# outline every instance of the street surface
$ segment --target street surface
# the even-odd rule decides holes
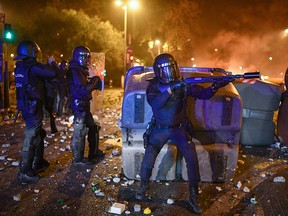
[[[152,182],[149,192],[149,197],[140,202],[134,198],[135,189],[139,186],[139,181],[132,181],[123,177],[121,155],[121,132],[118,126],[118,121],[121,117],[121,105],[123,93],[122,89],[109,88],[104,90],[104,101],[103,112],[99,118],[101,124],[100,139],[100,147],[105,153],[105,159],[93,166],[87,167],[72,167],[71,162],[72,155],[70,144],[72,132],[68,117],[57,118],[57,126],[60,133],[51,136],[48,118],[45,118],[44,126],[47,132],[45,152],[45,158],[51,163],[50,167],[43,172],[40,179],[36,184],[26,185],[20,185],[17,181],[17,175],[23,138],[24,123],[20,115],[15,125],[14,123],[15,109],[4,116],[5,120],[1,121],[0,130],[0,215],[31,215],[51,215],[55,216],[74,215],[95,215],[99,216],[106,215],[116,215],[107,212],[114,202],[124,204],[127,208],[121,215],[144,215],[143,210],[149,207],[153,216],[179,216],[194,215],[188,203],[188,184],[180,179],[167,182]],[[203,209],[203,215],[212,216],[224,215],[259,216],[283,216],[288,215],[288,149],[284,146],[266,146],[262,147],[250,146],[241,146],[237,168],[233,179],[225,183],[200,183],[201,192],[199,201]],[[140,212],[134,210],[135,203],[141,205]],[[168,204],[168,199],[174,203]]]

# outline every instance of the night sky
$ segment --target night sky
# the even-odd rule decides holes
[[[196,66],[211,67],[221,67],[236,73],[259,70],[264,75],[269,75],[273,77],[283,77],[288,65],[288,30],[285,34],[285,29],[288,29],[288,0],[226,0],[198,0],[199,10],[199,27],[201,31],[198,45],[190,56],[196,60],[190,62]],[[164,4],[168,4],[176,1],[166,0],[141,1],[142,6],[137,13],[135,22],[139,25],[143,26],[141,22],[141,17],[149,16],[153,22],[153,17],[160,15],[152,11]],[[10,10],[19,11],[18,7],[25,8],[23,15],[28,14],[33,7],[25,7],[34,1],[28,0],[23,5],[23,1],[16,0],[12,1],[8,0],[2,0],[0,3],[0,11],[4,11],[9,14]],[[102,9],[101,16],[106,18],[117,27],[121,27],[122,20],[116,14],[112,5],[110,10]],[[45,3],[45,1],[34,0],[40,5]],[[70,2],[80,2],[71,0]],[[111,6],[114,2],[115,1],[111,1]],[[106,0],[106,6],[109,5]],[[98,2],[90,0],[90,2]]]

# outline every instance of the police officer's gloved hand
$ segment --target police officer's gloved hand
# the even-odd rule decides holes
[[[168,83],[159,83],[158,90],[162,93],[166,91],[170,86]]]
[[[180,81],[174,81],[170,83],[170,89],[172,90],[176,88],[179,88],[182,84],[182,82]]]
[[[215,91],[216,91],[220,88],[225,86],[229,84],[229,81],[225,80],[218,80],[214,82],[213,83],[211,87],[212,90]]]
[[[94,76],[90,79],[90,83],[98,83],[96,82],[100,81],[100,77],[98,76]]]

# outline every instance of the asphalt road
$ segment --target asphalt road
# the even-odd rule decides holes
[[[125,204],[127,210],[121,215],[144,215],[143,211],[149,207],[152,215],[159,215],[180,216],[193,215],[187,201],[189,195],[187,182],[180,180],[161,182],[151,182],[147,198],[140,202],[134,198],[135,189],[139,186],[139,181],[131,181],[124,176],[121,168],[122,164],[121,151],[121,132],[117,123],[121,115],[122,89],[112,89],[105,90],[103,113],[101,115],[100,148],[104,150],[106,155],[104,159],[94,166],[79,168],[71,166],[72,153],[69,147],[72,133],[68,118],[57,118],[57,125],[60,133],[51,136],[47,117],[44,126],[48,133],[46,140],[45,157],[50,163],[50,167],[41,174],[41,178],[36,184],[26,185],[20,185],[17,181],[18,166],[23,138],[24,123],[20,116],[15,125],[13,121],[13,111],[8,115],[5,121],[0,122],[0,215],[107,215],[116,215],[107,212],[113,203]],[[201,192],[199,201],[203,209],[203,215],[211,216],[230,215],[266,215],[270,216],[275,215],[283,216],[288,215],[288,166],[287,162],[288,151],[286,147],[277,148],[268,146],[261,147],[257,146],[241,146],[236,170],[232,180],[224,183],[200,183]],[[286,182],[272,182],[276,177],[282,177]],[[134,210],[135,204],[141,205],[140,212]],[[174,200],[174,204],[167,204],[168,199]]]

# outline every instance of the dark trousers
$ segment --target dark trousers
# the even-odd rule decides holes
[[[151,176],[153,167],[154,167],[155,161],[160,151],[165,143],[170,140],[175,144],[185,159],[187,165],[188,179],[189,183],[195,184],[199,182],[200,180],[199,168],[197,155],[194,142],[188,143],[189,139],[190,139],[187,133],[185,128],[183,126],[178,128],[154,128],[149,139],[149,144],[146,149],[141,168],[140,174],[141,180],[145,181],[149,181]]]
[[[73,123],[74,127],[74,131],[72,141],[72,148],[74,156],[73,155],[74,161],[78,161],[82,160],[84,156],[85,142],[85,136],[88,135],[89,151],[88,156],[89,159],[92,159],[97,153],[99,146],[99,126],[96,125],[94,121],[93,117],[90,111],[89,110],[83,111],[85,110],[78,110],[74,109],[74,121]],[[87,129],[85,128],[88,128],[88,134],[87,133]]]
[[[38,102],[35,101],[28,104],[27,103],[26,109],[21,110],[23,118],[26,124],[25,133],[25,137],[23,142],[23,146],[21,156],[21,160],[20,171],[24,173],[29,172],[27,171],[32,170],[32,163],[36,155],[34,154],[37,153],[38,149],[42,149],[44,142],[45,135],[45,131],[42,127],[43,114],[42,103],[38,101]]]

